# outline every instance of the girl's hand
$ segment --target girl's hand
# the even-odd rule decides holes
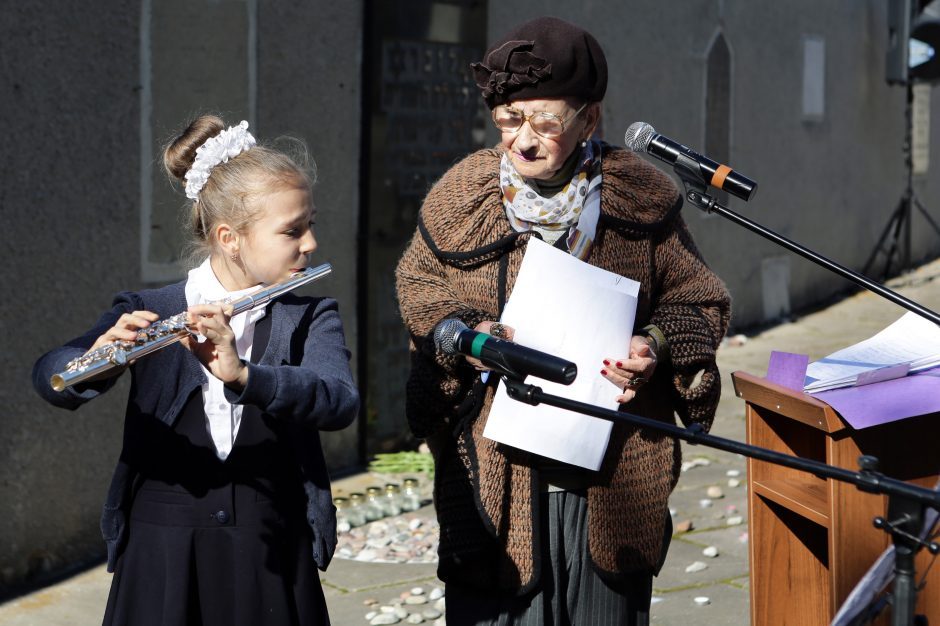
[[[235,335],[230,325],[230,321],[233,310],[232,305],[202,304],[189,307],[188,312],[191,331],[205,337],[206,341],[199,343],[194,336],[183,337],[181,343],[195,355],[211,374],[227,385],[239,390],[243,389],[247,383],[248,369],[238,355],[235,343]]]
[[[651,379],[655,371],[657,360],[648,338],[644,336],[636,335],[631,338],[629,358],[608,358],[603,361],[604,367],[601,371],[602,375],[623,391],[615,399],[622,404],[631,401],[636,395],[638,388]]]
[[[495,321],[482,321],[473,329],[480,333],[492,335],[497,338],[512,341],[514,334],[513,328]],[[479,360],[469,356],[465,356],[466,360],[478,371],[487,371],[490,369]]]
[[[159,320],[158,314],[148,311],[134,311],[132,312],[123,314],[117,321],[114,326],[101,335],[90,348],[88,352],[91,352],[104,345],[118,341],[135,341],[139,330],[149,327],[152,323]]]

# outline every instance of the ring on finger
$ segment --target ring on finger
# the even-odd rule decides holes
[[[503,324],[497,323],[493,323],[489,329],[489,335],[499,338],[506,338],[506,328]]]
[[[642,377],[635,377],[627,380],[624,389],[637,387],[645,383],[646,379]]]

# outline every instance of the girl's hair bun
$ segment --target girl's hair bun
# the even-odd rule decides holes
[[[182,182],[186,173],[191,167],[195,160],[196,150],[210,138],[220,133],[225,127],[223,120],[216,116],[210,115],[202,115],[191,122],[183,132],[167,146],[164,152],[164,166],[169,175]]]

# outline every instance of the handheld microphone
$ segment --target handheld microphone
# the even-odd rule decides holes
[[[448,318],[438,324],[434,331],[434,342],[438,349],[447,354],[460,354],[477,358],[486,365],[496,370],[522,379],[529,375],[567,385],[573,382],[577,375],[577,367],[575,363],[509,341],[503,340],[470,329],[458,319]]]
[[[698,167],[698,173],[703,183],[717,188],[746,201],[750,199],[757,187],[757,183],[726,166],[696,153],[683,145],[657,133],[652,126],[644,122],[635,122],[628,129],[625,135],[626,147],[635,152],[645,152],[667,163],[675,165],[681,154],[693,161]]]

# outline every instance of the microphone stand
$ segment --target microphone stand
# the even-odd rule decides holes
[[[823,256],[772,231],[740,215],[720,204],[706,192],[706,188],[702,180],[698,163],[680,152],[674,166],[675,172],[683,182],[686,191],[685,196],[690,203],[708,213],[716,213],[749,230],[843,277],[940,326],[940,315],[864,276],[832,261]]]
[[[889,495],[888,520],[880,517],[875,519],[875,526],[891,533],[896,550],[894,605],[892,612],[892,626],[911,626],[914,622],[915,591],[914,576],[914,556],[920,548],[925,547],[933,554],[940,554],[940,544],[919,539],[926,506],[940,510],[940,492],[910,484],[887,476],[879,472],[877,458],[868,455],[859,457],[860,470],[856,472],[827,464],[708,434],[697,423],[687,428],[621,411],[616,411],[545,393],[540,387],[525,383],[518,375],[499,372],[506,386],[507,393],[512,399],[535,406],[541,403],[613,422],[620,422],[664,433],[675,438],[807,472],[821,478],[830,478],[855,485],[864,492]]]
[[[877,472],[877,458],[863,455],[859,460],[861,471],[856,473],[817,462],[791,457],[770,451],[762,451],[760,456],[752,455],[753,447],[735,442],[732,448],[723,447],[727,442],[716,442],[710,438],[707,445],[720,444],[719,448],[816,474],[855,484],[860,490],[888,495],[888,521],[881,517],[874,518],[874,526],[890,534],[895,548],[895,578],[893,590],[892,626],[908,626],[914,623],[914,610],[916,598],[914,557],[918,551],[925,546],[933,554],[940,554],[940,545],[929,540],[925,542],[919,538],[927,504],[937,510],[940,497],[936,491],[913,487],[899,488],[907,483],[886,478]],[[931,310],[748,219],[723,206],[708,194],[697,163],[681,152],[674,165],[674,170],[684,184],[686,200],[707,213],[716,213],[753,232],[843,277],[940,326],[940,315]],[[661,423],[647,419],[648,427],[660,427]],[[703,435],[695,435],[687,441],[698,443]],[[540,397],[534,392],[529,392],[530,397]]]

